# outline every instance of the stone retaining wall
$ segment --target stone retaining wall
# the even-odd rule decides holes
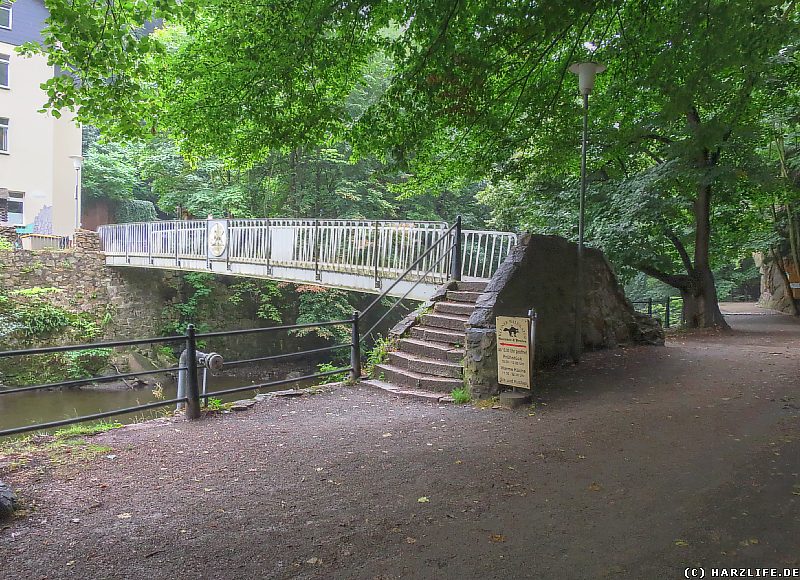
[[[495,316],[526,316],[530,308],[535,309],[538,316],[536,332],[536,365],[540,367],[572,359],[574,330],[577,246],[561,237],[524,234],[499,269],[478,301],[466,329],[465,381],[473,396],[481,397],[498,393]],[[625,343],[664,344],[664,334],[659,323],[651,318],[636,312],[626,298],[605,256],[598,250],[587,248],[585,256],[586,264],[583,326],[583,342],[586,349],[612,348]]]
[[[164,271],[112,269],[106,266],[104,256],[100,251],[99,238],[95,232],[83,231],[76,232],[72,250],[44,250],[28,251],[20,250],[0,252],[0,287],[5,293],[36,287],[56,287],[62,292],[47,294],[48,301],[57,306],[73,311],[91,313],[101,317],[108,311],[111,315],[111,322],[106,329],[106,338],[133,338],[158,336],[163,326],[163,310],[166,305],[177,299],[177,292],[171,282],[178,274]]]

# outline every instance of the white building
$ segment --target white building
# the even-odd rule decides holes
[[[15,53],[15,47],[29,41],[39,41],[48,12],[41,0],[17,0],[11,5],[0,0],[0,225],[32,225],[35,232],[45,234],[69,235],[74,231],[76,223],[76,186],[79,175],[70,156],[81,155],[81,129],[75,122],[73,115],[65,111],[60,119],[39,112],[48,98],[40,85],[56,74],[54,67],[48,66],[44,56],[22,57]]]

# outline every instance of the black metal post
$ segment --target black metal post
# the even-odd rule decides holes
[[[669,328],[670,327],[671,301],[671,297],[668,296],[665,301],[665,328]]]
[[[361,374],[360,334],[359,327],[359,321],[360,315],[359,311],[353,311],[352,328],[351,359],[351,379],[355,382],[360,380]]]
[[[195,335],[196,333],[194,324],[188,324],[186,332],[187,372],[187,394],[186,417],[191,420],[200,418],[200,404],[199,387],[197,367],[197,355],[196,340]]]
[[[457,216],[454,231],[454,238],[455,236],[453,251],[451,261],[451,278],[456,281],[461,281],[462,275],[462,220],[461,215]]]
[[[653,307],[652,298],[648,298],[647,306],[648,308],[648,316],[652,316],[653,312],[652,305]]]

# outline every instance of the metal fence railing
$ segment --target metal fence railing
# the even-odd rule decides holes
[[[31,424],[0,430],[0,437],[41,430],[179,404],[186,404],[186,419],[198,419],[201,414],[201,400],[242,391],[249,391],[302,382],[350,372],[351,378],[360,377],[360,339],[357,314],[351,319],[218,332],[196,333],[193,325],[188,326],[185,335],[179,335],[131,340],[110,341],[87,344],[1,351],[0,358],[19,357],[120,347],[173,343],[183,344],[188,361],[196,360],[198,341],[237,335],[257,335],[343,325],[350,327],[352,340],[347,343],[300,351],[226,362],[225,366],[235,366],[264,361],[276,361],[336,350],[351,349],[351,365],[322,372],[297,377],[206,392],[201,394],[198,373],[199,364],[188,364],[150,370],[90,377],[28,386],[0,389],[0,398],[12,396],[19,393],[115,381],[127,378],[175,372],[186,372],[187,381],[185,394],[173,398],[53,421]]]
[[[252,219],[163,221],[107,225],[99,227],[103,251],[109,256],[132,258],[146,258],[152,265],[154,259],[168,259],[180,269],[182,260],[204,261],[209,259],[209,230],[216,222],[223,222],[225,234],[225,261],[229,264],[261,264],[268,276],[273,266],[314,270],[319,281],[321,271],[375,277],[375,288],[380,287],[380,279],[394,279],[414,263],[418,267],[405,276],[410,280],[419,279],[425,272],[430,283],[439,284],[446,282],[452,269],[443,253],[427,251],[449,226],[443,222],[430,222],[304,219]],[[516,234],[504,232],[463,230],[462,234],[461,261],[464,266],[463,277],[489,280],[516,242]]]
[[[637,311],[659,319],[665,328],[669,328],[672,326],[685,324],[682,298],[678,297],[666,297],[659,299],[633,300],[631,303]]]

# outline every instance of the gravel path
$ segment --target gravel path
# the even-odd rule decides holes
[[[511,411],[418,402],[361,387],[342,387],[321,395],[269,400],[246,412],[189,422],[157,422],[114,431],[91,439],[114,449],[89,461],[73,461],[49,467],[37,463],[2,476],[18,488],[30,512],[0,530],[0,576],[4,579],[55,578],[536,578],[682,578],[687,566],[800,567],[800,389],[798,382],[799,323],[789,317],[741,314],[729,317],[734,332],[677,335],[663,348],[631,348],[589,354],[582,365],[543,374],[534,407]]]

